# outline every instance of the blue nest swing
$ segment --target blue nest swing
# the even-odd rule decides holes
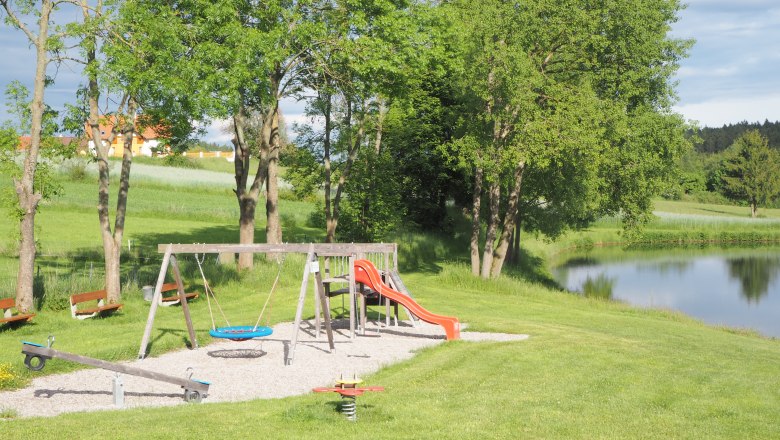
[[[202,261],[196,253],[195,258],[203,280],[209,311],[212,321],[212,328],[209,332],[210,336],[217,338],[226,339],[234,341],[243,341],[255,338],[265,337],[270,335],[274,332],[270,327],[258,325],[262,318],[277,286],[281,274],[284,257],[278,262],[278,270],[273,284],[255,325],[233,326],[225,319],[227,326],[223,327],[215,327],[214,322],[214,317],[211,305],[211,298],[213,298],[215,303],[222,313],[222,310],[217,301],[213,291],[211,289],[203,271],[202,265]]]
[[[215,328],[209,331],[209,333],[212,337],[240,341],[248,340],[254,338],[263,337],[271,335],[273,331],[270,327],[262,326],[230,326],[226,327]]]

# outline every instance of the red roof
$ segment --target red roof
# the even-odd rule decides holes
[[[31,141],[31,136],[27,135],[19,136],[19,150],[25,150],[30,147]],[[77,138],[72,136],[59,136],[54,138],[59,141],[66,146],[73,142],[77,140]]]
[[[104,141],[109,138],[114,127],[115,116],[101,116],[100,125],[101,136]],[[136,132],[136,135],[146,140],[158,139],[165,130],[163,127],[153,127],[145,126],[141,132]],[[89,125],[85,122],[85,131],[89,139],[93,138]],[[140,117],[136,117],[136,123],[142,122],[142,116]]]

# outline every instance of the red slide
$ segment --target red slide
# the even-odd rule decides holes
[[[356,282],[361,283],[376,291],[381,295],[390,299],[404,306],[408,311],[422,320],[434,324],[441,325],[445,330],[447,340],[452,340],[459,339],[460,335],[460,327],[458,318],[434,314],[425,309],[416,302],[410,297],[391,288],[383,282],[378,271],[372,262],[368,260],[359,259],[355,261],[355,270]]]

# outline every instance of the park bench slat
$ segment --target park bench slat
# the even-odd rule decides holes
[[[32,319],[36,314],[14,313],[13,309],[15,309],[15,302],[14,298],[5,298],[0,300],[0,309],[2,309],[2,315],[0,315],[0,324],[10,323],[15,322],[26,322]]]
[[[122,308],[124,304],[105,304],[107,297],[107,292],[104,290],[95,291],[82,293],[71,295],[70,299],[72,316],[79,319],[84,319],[89,318],[101,313],[109,312],[113,312]],[[78,305],[89,301],[97,301],[97,305],[94,307],[79,308]]]

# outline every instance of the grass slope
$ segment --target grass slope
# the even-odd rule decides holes
[[[432,236],[402,236],[402,276],[421,304],[435,313],[456,315],[474,330],[531,334],[530,340],[510,343],[473,343],[458,341],[422,351],[413,359],[381,370],[367,380],[370,385],[384,385],[388,391],[359,397],[358,424],[349,423],[335,410],[337,399],[329,394],[227,404],[195,404],[163,409],[152,408],[63,415],[55,418],[16,420],[0,401],[0,437],[53,438],[123,437],[128,439],[241,437],[256,438],[612,438],[774,438],[780,430],[776,415],[780,407],[780,342],[737,331],[709,327],[678,313],[637,308],[567,294],[540,284],[510,277],[487,281],[472,277],[465,263],[454,261],[451,244]],[[43,342],[48,334],[56,334],[59,349],[110,360],[135,358],[148,309],[136,286],[125,290],[125,309],[115,316],[76,322],[67,311],[46,303],[31,325],[0,329],[0,374],[0,387],[21,386],[36,374],[24,370],[19,352],[21,340]],[[130,254],[128,260],[153,276],[160,264],[151,248],[158,242],[223,242],[236,232],[226,214],[203,215],[204,209],[229,209],[234,200],[222,201],[223,193],[190,194],[150,182],[141,182],[132,188],[133,203],[128,228],[144,254]],[[71,193],[70,199],[51,202],[42,213],[40,238],[55,260],[80,262],[54,267],[69,278],[85,278],[87,266],[73,256],[89,258],[99,241],[85,233],[96,223],[92,196]],[[275,264],[260,262],[258,269],[245,275],[207,260],[207,275],[229,316],[238,322],[255,318],[275,275]],[[186,330],[178,307],[160,309],[153,332],[153,355],[186,345]],[[285,263],[281,285],[273,301],[272,321],[292,320],[302,264],[299,257],[290,257]],[[531,257],[597,237],[618,237],[607,220],[589,232],[565,237],[562,243],[553,245],[526,236],[532,269],[543,279],[543,263]],[[200,341],[206,343],[209,321],[205,301],[197,300],[191,306]],[[301,233],[317,233],[304,228],[305,205],[281,204]],[[191,259],[182,259],[185,280],[196,287],[200,280]],[[166,212],[159,198],[166,196],[181,201],[182,212]],[[78,368],[64,361],[50,361],[45,372],[50,374]],[[14,270],[11,258],[0,259],[0,271]],[[71,224],[83,225],[85,236],[72,233]],[[76,192],[93,193],[95,188],[74,186]],[[12,232],[9,226],[0,226],[0,233]]]

